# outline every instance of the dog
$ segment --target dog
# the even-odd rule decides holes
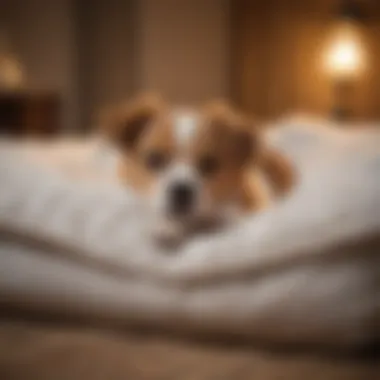
[[[290,163],[282,154],[266,147],[260,131],[251,120],[225,102],[214,102],[198,109],[172,106],[156,95],[145,95],[111,109],[101,124],[101,134],[119,150],[121,158],[119,174],[122,181],[143,196],[158,217],[157,228],[154,234],[158,241],[169,243],[179,242],[191,231],[196,230],[198,226],[231,219],[235,216],[254,212],[268,207],[272,198],[284,195],[291,189],[294,183],[294,172]]]

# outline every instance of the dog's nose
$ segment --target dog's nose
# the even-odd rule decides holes
[[[194,187],[190,184],[186,182],[176,182],[170,186],[169,190],[170,208],[170,212],[174,214],[184,214],[188,213],[191,209],[193,205],[195,198],[195,191]]]

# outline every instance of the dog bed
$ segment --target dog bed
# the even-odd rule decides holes
[[[66,142],[45,145],[40,143],[16,144],[3,142],[0,148],[0,302],[27,308],[37,308],[75,316],[93,317],[125,324],[131,324],[208,337],[231,338],[252,342],[265,341],[280,343],[320,344],[337,347],[351,347],[379,340],[380,274],[380,131],[373,127],[348,132],[324,124],[313,125],[300,122],[288,122],[268,132],[268,141],[282,150],[294,161],[299,177],[297,188],[286,198],[269,209],[214,234],[197,236],[175,251],[156,247],[149,234],[152,216],[135,194],[117,184],[113,177],[111,156],[103,157],[96,141]]]

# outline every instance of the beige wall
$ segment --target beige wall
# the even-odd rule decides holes
[[[94,0],[90,1],[72,0],[1,0],[3,13],[0,19],[0,30],[6,30],[10,40],[12,49],[22,62],[26,72],[26,83],[28,88],[53,91],[59,93],[62,104],[62,122],[66,130],[78,130],[87,129],[93,122],[95,113],[103,106],[131,95],[134,89],[135,75],[134,32],[134,0]]]
[[[287,0],[273,0],[265,2],[245,0],[19,0],[1,0],[0,22],[9,32],[14,49],[26,68],[30,87],[57,90],[63,98],[64,123],[67,129],[84,129],[92,123],[94,113],[101,107],[142,90],[158,90],[172,100],[179,102],[201,102],[207,99],[230,95],[230,82],[233,83],[232,93],[239,104],[259,116],[272,117],[296,110],[305,110],[327,114],[331,106],[331,84],[320,69],[319,50],[326,32],[335,0]],[[369,118],[380,118],[380,40],[380,1],[361,0],[372,4],[366,31],[371,68],[355,89],[355,111],[358,116]],[[230,54],[230,35],[232,35],[233,54]],[[232,12],[232,27],[230,23],[230,3]]]
[[[72,130],[85,129],[92,123],[94,115],[99,108],[143,90],[157,90],[173,100],[181,102],[200,102],[210,98],[228,95],[229,64],[228,59],[229,42],[228,38],[229,0],[93,0],[89,1],[75,0],[0,0],[4,11],[1,19],[5,19],[15,49],[26,69],[29,87],[58,91],[62,98],[65,129]]]
[[[138,38],[140,50],[140,88],[150,90],[159,90],[174,101],[183,102],[200,102],[210,98],[228,95],[229,61],[229,32],[228,28],[229,12],[229,1],[222,0],[140,0],[138,12],[139,33]]]
[[[94,119],[100,108],[121,100],[132,95],[136,89],[136,51],[135,38],[136,34],[135,15],[135,0],[91,0],[91,7],[87,1],[77,0],[76,4],[77,16],[77,39],[79,58],[78,73],[78,80],[80,93],[81,122],[85,129],[94,122]]]
[[[80,44],[80,74],[79,79],[81,95],[82,122],[87,125],[96,111],[103,106],[130,96],[137,92],[148,90],[156,90],[173,100],[187,102],[199,102],[211,97],[228,95],[228,0],[108,0],[93,0],[90,8],[86,2],[79,1],[78,36]]]
[[[26,71],[27,86],[33,89],[57,91],[61,96],[63,104],[63,122],[66,127],[77,125],[77,96],[76,65],[75,38],[73,24],[74,20],[72,16],[72,0],[1,0],[6,13],[2,23],[9,37],[12,49],[20,59]]]

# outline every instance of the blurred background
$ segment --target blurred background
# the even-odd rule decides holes
[[[242,0],[36,0],[0,0],[0,122],[3,132],[14,134],[55,134],[69,131],[79,132],[92,128],[94,115],[100,108],[144,90],[157,90],[174,102],[198,103],[216,97],[227,97],[260,119],[272,119],[286,114],[303,113],[325,117],[338,116],[358,120],[378,120],[380,116],[380,2],[376,0],[268,0],[264,1]]]
[[[84,245],[93,237],[106,221],[103,217],[93,223],[91,215],[100,215],[107,203],[99,202],[99,214],[84,215],[91,205],[82,194],[81,180],[87,180],[99,169],[98,185],[111,181],[103,172],[103,157],[90,142],[79,139],[58,139],[58,144],[40,144],[40,137],[83,135],[95,129],[97,113],[103,108],[145,91],[157,91],[173,102],[196,105],[215,98],[227,98],[256,118],[265,122],[298,115],[323,122],[301,124],[312,128],[289,130],[282,143],[295,151],[300,169],[320,171],[330,165],[333,156],[339,172],[333,179],[329,170],[322,181],[316,181],[318,200],[304,211],[306,224],[315,217],[321,226],[320,212],[315,212],[334,183],[338,184],[341,176],[343,193],[336,205],[356,205],[353,194],[366,201],[371,219],[377,213],[365,191],[377,194],[380,105],[380,0],[0,0],[0,164],[0,212],[15,212],[17,221],[35,222],[43,230],[62,234],[71,248],[70,231],[76,231]],[[93,266],[63,258],[33,244],[46,239],[35,232],[37,238],[24,245],[25,236],[12,235],[12,223],[0,218],[0,274],[0,380],[172,379],[213,380],[218,379],[257,380],[354,380],[375,379],[380,372],[377,347],[365,348],[365,361],[355,352],[344,359],[328,349],[320,355],[308,354],[308,347],[267,350],[266,346],[245,347],[202,345],[148,334],[139,336],[120,330],[114,332],[87,324],[86,313],[114,313],[121,324],[145,309],[143,296],[141,306],[132,291],[125,292],[124,284],[102,275],[96,276],[98,254]],[[346,339],[361,343],[360,336],[374,333],[379,319],[365,308],[378,294],[378,257],[379,239],[367,251],[359,246],[360,263],[355,270],[326,269],[327,279],[337,273],[337,279],[319,287],[321,269],[309,278],[308,269],[285,285],[280,294],[289,292],[279,304],[280,311],[289,299],[290,313],[299,322],[297,313],[310,305],[328,305],[341,288],[346,295],[336,304],[337,316],[322,309],[298,328],[279,325],[280,335],[302,339],[316,320],[326,321],[322,329],[335,341],[334,331],[353,331]],[[38,179],[17,170],[17,156],[26,153],[31,159],[31,168],[47,165],[79,185],[65,198],[50,182]],[[276,324],[275,287],[267,280],[258,283],[259,321]],[[342,150],[329,142],[331,129],[324,128],[332,120],[343,130],[354,129]],[[362,218],[334,211],[331,215],[331,232],[354,219],[363,224]],[[298,285],[310,291],[311,298],[300,296],[303,304],[294,306],[291,295]],[[201,306],[208,299],[196,298],[185,288],[173,293],[173,301],[183,294]],[[57,320],[43,309],[44,304],[57,308]],[[178,315],[188,319],[186,297]],[[264,289],[269,289],[269,309],[263,301]],[[159,305],[166,297],[151,298],[152,305]],[[38,137],[35,145],[22,144],[31,137]],[[349,277],[348,286],[339,287],[346,273]],[[194,326],[201,325],[201,315],[195,313]],[[69,201],[77,188],[79,203]],[[346,320],[339,320],[342,310],[348,310]],[[17,137],[10,144],[3,136]],[[266,327],[262,334],[276,335]],[[347,340],[338,336],[337,345]]]

